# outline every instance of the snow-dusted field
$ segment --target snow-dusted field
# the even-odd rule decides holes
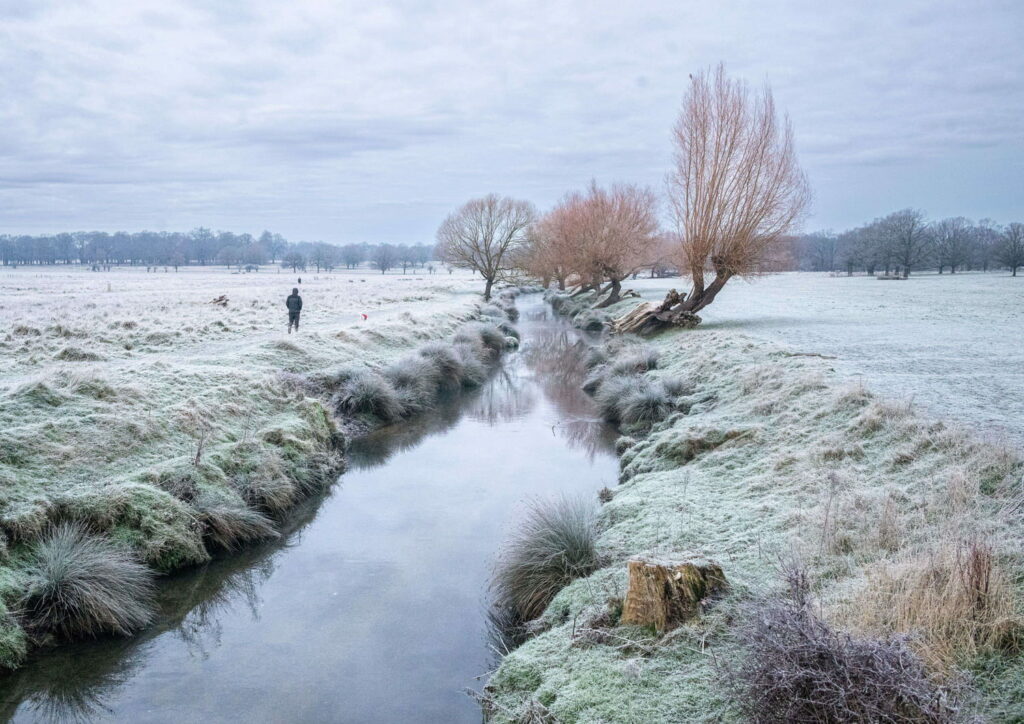
[[[1024,278],[1000,274],[914,275],[908,281],[888,282],[862,276],[833,278],[825,274],[790,273],[767,276],[751,282],[731,281],[712,305],[700,313],[705,322],[699,329],[735,331],[780,342],[799,353],[812,353],[836,357],[831,361],[837,372],[861,378],[866,386],[882,397],[911,400],[933,414],[977,428],[985,435],[1005,438],[1024,448]],[[670,287],[686,288],[681,279],[638,280],[629,284],[647,299],[661,298]]]
[[[380,364],[427,340],[448,334],[477,308],[481,284],[466,274],[380,274],[372,271],[302,274],[301,286],[293,274],[270,269],[244,275],[206,267],[148,274],[144,268],[93,272],[82,268],[0,270],[0,497],[0,523],[27,520],[42,526],[53,504],[52,495],[81,484],[92,488],[135,483],[187,458],[197,445],[195,425],[213,425],[215,441],[232,442],[272,424],[305,425],[296,417],[303,409],[276,380],[279,372],[323,372],[347,363]],[[294,286],[300,286],[304,301],[300,334],[288,336],[285,298]],[[224,294],[227,306],[209,303]]]
[[[266,268],[259,272],[242,274],[220,268],[190,267],[175,271],[147,273],[144,268],[116,268],[109,272],[94,272],[78,267],[0,269],[0,384],[68,362],[92,362],[105,369],[109,362],[160,358],[181,359],[198,355],[216,357],[284,339],[287,321],[284,299],[297,286],[303,295],[302,344],[318,344],[326,334],[370,332],[398,321],[422,320],[434,313],[468,302],[467,295],[482,286],[465,273],[381,274],[372,270],[300,273],[301,285],[292,272]],[[224,294],[229,299],[226,308],[209,303]]]

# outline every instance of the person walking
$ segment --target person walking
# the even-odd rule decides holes
[[[298,292],[298,288],[293,288],[291,295],[286,298],[286,306],[288,310],[288,333],[291,334],[293,326],[297,333],[299,326],[299,321],[302,308],[302,299]]]

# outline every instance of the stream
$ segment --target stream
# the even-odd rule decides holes
[[[1,713],[13,721],[223,722],[480,722],[480,708],[466,690],[481,688],[497,661],[487,626],[487,585],[496,554],[531,498],[581,494],[596,501],[599,488],[616,484],[615,431],[598,419],[588,397],[581,392],[580,334],[553,316],[537,294],[520,297],[522,348],[508,355],[481,389],[446,402],[438,412],[372,433],[352,444],[348,470],[326,496],[305,502],[288,517],[281,538],[170,577],[161,582],[158,621],[137,637],[80,643],[37,653],[21,670],[0,679]]]

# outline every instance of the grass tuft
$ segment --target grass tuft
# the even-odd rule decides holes
[[[463,363],[451,345],[441,342],[433,342],[422,346],[418,351],[419,355],[434,365],[442,389],[449,391],[457,390],[462,385],[463,369]]]
[[[201,496],[195,503],[204,532],[204,537],[217,547],[226,550],[234,550],[246,543],[279,537],[271,520],[261,513],[229,500],[211,496]]]
[[[136,561],[126,549],[103,537],[90,534],[82,524],[66,522],[57,525],[30,548],[25,572],[27,583],[19,604],[29,629],[37,633],[51,633],[65,639],[93,637],[106,633],[127,635],[141,629],[152,620],[153,575],[148,568]]]
[[[336,409],[343,413],[370,415],[389,423],[399,420],[405,413],[398,394],[388,381],[375,373],[364,370],[346,380],[335,395],[333,403]]]
[[[487,358],[490,354],[479,343],[475,344],[468,342],[457,342],[454,347],[462,365],[461,383],[463,387],[478,387],[486,381],[488,372],[481,358]]]
[[[659,383],[649,383],[641,386],[621,400],[619,417],[623,424],[649,426],[664,419],[671,411],[671,405],[667,394],[663,386]]]
[[[439,368],[429,360],[420,356],[410,356],[401,359],[385,370],[384,375],[392,384],[407,414],[416,414],[430,408],[435,401],[441,384],[441,378]]]
[[[628,399],[641,394],[647,385],[645,380],[636,375],[614,375],[603,379],[595,395],[595,402],[599,412],[607,422],[618,423],[622,421],[624,402]]]
[[[537,618],[556,594],[571,581],[590,574],[600,565],[600,558],[596,545],[597,532],[595,507],[590,500],[579,498],[558,498],[552,501],[533,501],[519,527],[505,545],[494,572],[491,585],[496,608],[514,613],[516,618],[524,622]]]

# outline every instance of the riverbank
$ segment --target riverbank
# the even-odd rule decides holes
[[[433,410],[354,438],[347,451],[347,471],[332,489],[301,504],[286,520],[278,537],[164,578],[159,586],[157,619],[137,636],[93,639],[39,653],[13,674],[0,678],[0,719],[14,722],[104,720],[146,723],[171,720],[238,721],[480,722],[480,706],[464,692],[484,685],[478,675],[496,665],[484,590],[504,537],[534,500],[578,496],[596,506],[597,490],[616,484],[615,431],[596,416],[593,403],[580,388],[584,347],[573,330],[552,316],[536,294],[518,297],[520,349],[506,351],[482,385],[447,396]],[[388,370],[406,368],[398,361],[382,369],[389,381]]]
[[[883,638],[893,632],[913,633],[908,644],[940,687],[967,676],[967,684],[955,686],[963,711],[977,711],[999,722],[1024,712],[1024,662],[1020,654],[1022,599],[1021,461],[1019,452],[978,441],[969,431],[927,418],[907,403],[894,404],[836,372],[829,360],[731,332],[700,329],[668,332],[646,342],[658,355],[657,369],[643,374],[649,381],[672,378],[671,410],[649,429],[634,429],[619,442],[621,481],[600,513],[598,544],[609,565],[563,589],[532,629],[540,632],[507,656],[489,682],[486,703],[493,721],[514,721],[528,714],[568,722],[619,721],[715,721],[743,719],[735,683],[729,677],[751,653],[738,633],[756,602],[773,599],[784,586],[784,565],[796,560],[811,582],[815,607],[831,626],[868,638]],[[696,553],[719,561],[731,585],[730,593],[708,606],[700,619],[662,635],[614,624],[626,587],[626,561],[636,555],[683,561]],[[965,561],[988,562],[985,597],[963,589]],[[610,311],[619,314],[634,304],[626,301]]]
[[[64,562],[40,551],[56,523],[73,522],[83,534],[102,536],[107,552],[126,549],[151,572],[164,573],[208,561],[214,553],[278,535],[278,520],[300,500],[329,486],[341,470],[346,427],[361,431],[373,426],[366,416],[337,414],[324,395],[295,382],[328,370],[381,368],[429,340],[451,338],[462,324],[479,316],[479,298],[472,280],[350,275],[309,275],[303,288],[307,306],[300,335],[286,336],[281,328],[283,297],[293,282],[277,274],[247,275],[194,271],[177,275],[120,270],[101,276],[85,272],[7,273],[1,281],[3,372],[0,383],[0,611],[0,667],[17,667],[33,644],[52,644],[58,638],[32,618],[42,615],[49,585],[60,582],[44,571]],[[99,632],[135,628],[144,615],[109,622],[93,615],[89,622]],[[227,307],[208,302],[226,290]]]

